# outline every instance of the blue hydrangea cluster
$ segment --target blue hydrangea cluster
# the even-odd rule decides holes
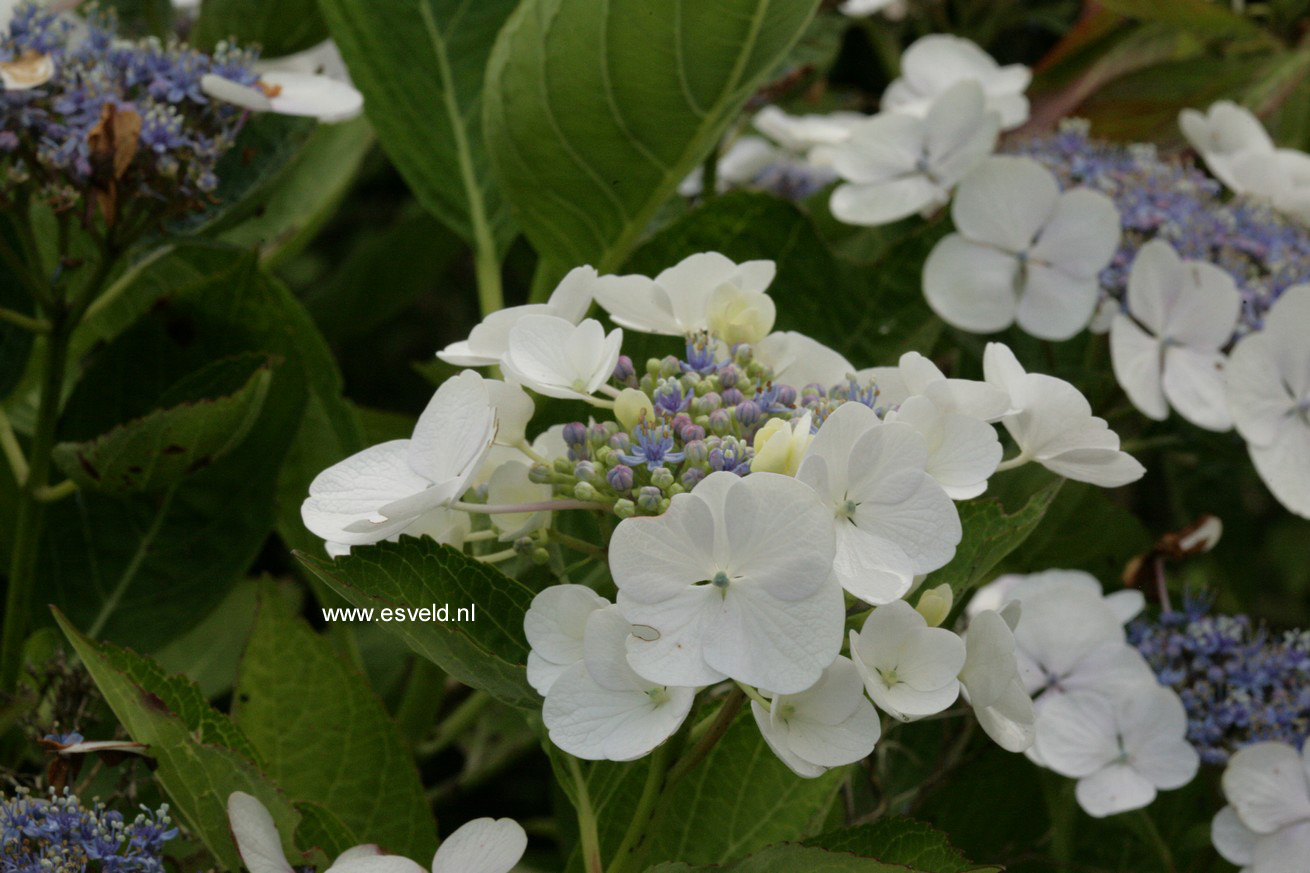
[[[22,788],[12,797],[0,797],[0,873],[164,873],[161,857],[165,843],[175,837],[178,831],[171,823],[166,804],[154,813],[144,809],[129,823],[121,814],[98,803],[92,808],[83,807],[77,797],[68,791],[39,798]]]
[[[1033,157],[1054,172],[1063,187],[1086,186],[1112,197],[1120,213],[1124,235],[1120,249],[1100,277],[1103,291],[1121,302],[1136,251],[1147,241],[1157,238],[1169,241],[1182,257],[1212,262],[1231,273],[1244,298],[1241,332],[1260,329],[1264,314],[1286,287],[1310,281],[1310,228],[1280,214],[1266,203],[1254,198],[1223,198],[1219,184],[1183,158],[1166,159],[1150,144],[1121,145],[1092,140],[1086,121],[1065,121],[1057,133],[1016,140],[1006,147],[1009,152]]]
[[[1296,631],[1278,635],[1253,625],[1249,617],[1211,614],[1211,602],[1205,597],[1189,594],[1181,611],[1167,612],[1154,621],[1139,619],[1128,627],[1129,641],[1141,652],[1156,673],[1158,680],[1178,692],[1189,716],[1188,738],[1206,763],[1222,765],[1234,751],[1252,743],[1267,740],[1285,742],[1299,748],[1310,733],[1310,632]]]
[[[211,72],[247,86],[256,84],[255,53],[220,44],[210,56],[171,40],[166,44],[153,37],[135,42],[118,37],[113,13],[94,13],[82,23],[27,3],[16,10],[7,34],[0,34],[0,62],[39,54],[51,57],[55,74],[48,82],[28,90],[0,91],[0,198],[9,201],[18,190],[32,191],[59,209],[75,208],[93,191],[102,209],[115,203],[167,210],[195,208],[217,187],[216,163],[232,146],[245,118],[245,110],[213,100],[201,92],[201,78]]]
[[[753,358],[751,346],[743,344],[729,350],[711,336],[703,334],[688,339],[685,356],[649,359],[641,376],[627,355],[620,358],[611,382],[618,388],[637,388],[649,398],[654,415],[626,429],[616,421],[567,423],[562,432],[569,455],[550,466],[538,464],[531,469],[532,481],[554,485],[555,495],[611,503],[619,517],[660,514],[666,510],[673,495],[688,491],[711,472],[726,471],[745,476],[751,472],[754,436],[773,419],[789,420],[811,413],[811,431],[816,431],[830,410],[851,399],[876,408],[877,388],[869,384],[849,383],[827,388],[813,384],[800,390],[774,381],[771,369]]]

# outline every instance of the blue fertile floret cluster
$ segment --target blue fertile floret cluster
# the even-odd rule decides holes
[[[1222,765],[1234,751],[1258,741],[1281,741],[1300,748],[1310,730],[1310,632],[1296,631],[1278,635],[1253,625],[1249,617],[1212,614],[1209,600],[1189,595],[1182,610],[1164,613],[1155,621],[1140,619],[1129,626],[1129,641],[1142,653],[1162,683],[1179,693],[1189,717],[1188,737],[1206,763]]]
[[[1225,199],[1219,184],[1186,160],[1161,158],[1153,144],[1122,145],[1091,140],[1086,122],[1067,120],[1057,133],[1017,140],[1006,150],[1034,158],[1054,172],[1063,187],[1086,186],[1110,196],[1120,212],[1123,234],[1120,249],[1100,277],[1103,291],[1122,302],[1135,253],[1146,242],[1157,238],[1169,241],[1183,258],[1205,260],[1224,268],[1235,280],[1244,300],[1240,333],[1260,329],[1264,313],[1287,287],[1310,281],[1310,229],[1282,215],[1261,200],[1241,197]]]
[[[86,873],[161,873],[165,869],[161,857],[165,843],[178,835],[170,820],[166,804],[156,812],[144,811],[129,823],[122,815],[99,804],[92,808],[83,807],[77,797],[68,792],[41,798],[21,789],[13,797],[0,797],[0,873]]]

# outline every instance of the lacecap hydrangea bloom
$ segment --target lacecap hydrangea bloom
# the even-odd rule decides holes
[[[61,212],[87,202],[97,207],[106,222],[138,229],[153,220],[205,208],[218,186],[217,163],[232,147],[251,109],[338,120],[358,113],[363,105],[357,91],[318,75],[256,72],[257,52],[221,42],[209,55],[174,39],[127,40],[117,34],[114,12],[94,12],[85,20],[22,2],[0,33],[0,196],[7,200],[26,190]],[[260,101],[231,105],[229,92],[260,95]],[[214,98],[216,82],[223,93]]]
[[[392,537],[429,535],[452,545],[511,540],[512,548],[477,556],[495,562],[523,555],[545,562],[560,514],[576,509],[604,512],[613,528],[603,552],[613,587],[560,584],[539,591],[523,621],[529,643],[528,680],[544,697],[543,718],[552,742],[578,758],[630,760],[647,754],[678,731],[701,690],[734,687],[748,698],[766,741],[789,767],[806,778],[868,755],[881,731],[875,708],[907,721],[941,712],[964,694],[976,705],[983,728],[1008,750],[1021,751],[1032,741],[1034,710],[1021,684],[1021,650],[1013,638],[1014,614],[999,625],[985,617],[963,637],[940,625],[950,612],[949,587],[933,587],[910,606],[913,582],[950,562],[963,533],[954,501],[978,495],[997,468],[1038,462],[1069,476],[1112,486],[1133,480],[1142,471],[1070,384],[1029,373],[991,348],[987,382],[949,378],[923,356],[907,353],[895,368],[859,371],[837,352],[802,334],[772,332],[774,264],[765,260],[739,264],[713,252],[693,255],[655,276],[598,276],[589,267],[571,271],[546,305],[495,313],[442,357],[499,365],[509,382],[501,383],[466,369],[442,384],[410,439],[371,447],[319,474],[302,512],[334,554]],[[530,443],[522,429],[532,414],[530,393],[579,399],[594,407],[595,419],[556,423]],[[620,351],[625,329],[680,337],[685,354],[650,359],[640,368]],[[622,327],[609,331],[585,314],[592,295]],[[1015,436],[1020,453],[1002,464],[997,421]],[[846,639],[846,615],[852,609],[867,613],[863,629]],[[877,384],[880,372],[892,391],[885,401]]]
[[[162,855],[166,843],[176,837],[178,832],[169,818],[167,804],[154,812],[146,810],[129,820],[123,814],[100,804],[87,808],[69,791],[41,797],[19,788],[11,797],[0,797],[0,870],[4,873],[36,873],[40,871],[84,871],[90,866],[105,873],[163,873],[165,867]]]

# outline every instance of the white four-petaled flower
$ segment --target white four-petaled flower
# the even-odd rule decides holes
[[[767,744],[792,771],[804,778],[815,778],[831,768],[861,760],[871,753],[881,733],[880,721],[874,708],[865,697],[863,681],[857,668],[848,658],[838,656],[814,686],[796,694],[773,696],[767,709],[758,702],[751,702],[752,714]]]
[[[593,267],[583,266],[572,269],[561,281],[545,304],[528,304],[501,309],[491,313],[472,329],[467,339],[452,344],[436,354],[439,359],[456,366],[473,367],[498,365],[507,352],[510,332],[518,320],[528,315],[553,315],[576,325],[584,318],[592,302],[597,273]]]
[[[831,575],[835,539],[829,513],[811,489],[795,479],[774,473],[754,473],[745,477],[715,471],[688,493],[673,496],[669,510],[659,517],[632,517],[618,524],[610,544],[609,565],[618,590],[618,605],[627,620],[650,631],[629,639],[629,660],[635,671],[656,684],[702,687],[729,678],[786,695],[811,687],[840,651],[844,610],[841,588]]]
[[[1120,219],[1115,205],[1105,194],[1081,187],[1061,193],[1055,176],[1038,162],[1028,157],[1000,156],[987,159],[960,184],[951,211],[956,230],[936,245],[923,266],[923,291],[931,308],[950,325],[978,333],[998,332],[1015,322],[1030,335],[1049,340],[1066,340],[1088,325],[1098,300],[1098,273],[1109,263],[1120,241]]]
[[[1012,410],[1001,421],[1020,449],[1018,458],[1003,463],[1013,466],[1020,460],[1032,460],[1065,477],[1105,487],[1117,487],[1141,478],[1146,470],[1134,457],[1120,450],[1119,438],[1100,417],[1093,416],[1087,399],[1071,383],[1043,374],[1027,373],[1009,348],[1001,343],[988,343],[984,351],[984,372],[988,382],[1007,392]]]
[[[960,690],[959,675],[966,661],[966,644],[955,634],[945,629],[929,627],[922,615],[905,601],[898,600],[874,609],[859,632],[850,631],[851,657],[862,677],[870,697],[881,710],[903,722],[944,711],[956,701]]]
[[[1166,419],[1170,405],[1193,424],[1215,431],[1229,430],[1233,423],[1226,398],[1224,374],[1226,359],[1220,350],[1230,340],[1240,312],[1241,297],[1229,273],[1206,262],[1181,260],[1167,241],[1151,240],[1138,251],[1129,276],[1127,292],[1128,312],[1115,315],[1110,334],[1112,362],[1117,379],[1136,407],[1153,420]]]
[[[1037,717],[1036,747],[1042,763],[1060,774],[1077,779],[1076,798],[1088,815],[1102,817],[1147,806],[1155,799],[1158,790],[1176,789],[1190,782],[1199,768],[1199,754],[1186,740],[1187,716],[1179,696],[1170,690],[1154,684],[1116,689],[1112,695],[1090,692],[1062,695],[1042,707]]]
[[[907,48],[901,58],[902,76],[891,83],[883,94],[882,110],[922,116],[928,112],[934,98],[961,82],[976,82],[985,95],[987,108],[997,112],[1003,129],[1010,130],[1024,123],[1029,116],[1029,103],[1024,94],[1031,80],[1031,71],[1023,65],[1015,64],[1002,67],[975,43],[967,39],[947,34],[931,34],[921,38]]]
[[[476,372],[465,371],[441,384],[419,419],[410,439],[389,441],[364,450],[320,472],[310,484],[309,497],[302,503],[301,516],[307,528],[330,543],[345,546],[375,543],[399,535],[425,515],[452,503],[462,495],[484,460],[496,435],[496,417],[485,382]]]
[[[860,225],[881,225],[940,207],[949,201],[951,190],[994,149],[999,126],[999,116],[985,109],[982,90],[976,82],[963,81],[935,97],[924,118],[886,111],[855,126],[847,142],[817,150],[815,155],[834,169],[844,182],[834,190],[829,205],[834,216],[846,223]]]
[[[925,471],[929,450],[922,435],[905,423],[882,423],[871,409],[858,403],[845,403],[829,415],[815,437],[797,472],[797,478],[812,488],[822,501],[837,543],[833,572],[843,588],[870,604],[889,603],[904,595],[911,587],[915,575],[936,569],[949,562],[962,535],[957,509],[939,484]]]
[[[1222,778],[1222,787],[1228,803],[1212,820],[1213,845],[1224,858],[1242,867],[1243,873],[1302,873],[1310,852],[1310,743],[1305,744],[1300,754],[1293,746],[1279,742],[1260,742],[1239,750],[1231,757]]]
[[[748,261],[738,265],[716,251],[691,255],[653,278],[635,274],[600,277],[595,286],[595,298],[616,324],[645,333],[679,336],[712,329],[712,314],[744,311],[750,314],[753,332],[763,326],[760,338],[771,329],[775,312],[773,301],[765,292],[777,272],[774,262],[766,260]]]
[[[693,687],[672,687],[647,680],[636,673],[629,664],[626,655],[632,627],[616,606],[607,605],[588,614],[583,639],[583,659],[566,670],[551,686],[543,707],[543,719],[553,743],[568,753],[587,760],[629,761],[645,755],[673,734],[686,718],[697,689]]]
[[[566,319],[552,315],[528,314],[518,319],[509,332],[507,350],[501,363],[507,375],[525,387],[550,397],[588,400],[612,375],[621,351],[622,330],[617,328],[607,335],[599,321],[587,319],[576,325]]]
[[[1263,329],[1240,340],[1230,355],[1228,370],[1228,400],[1238,432],[1245,438],[1252,461],[1264,482],[1283,506],[1304,517],[1310,517],[1310,348],[1305,329],[1310,323],[1310,285],[1298,285],[1285,290],[1265,315]]]

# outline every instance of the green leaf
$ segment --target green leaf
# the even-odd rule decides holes
[[[515,234],[506,207],[491,178],[480,122],[486,62],[496,35],[517,4],[512,0],[321,0],[322,10],[356,84],[365,96],[365,109],[386,152],[423,206],[472,244],[479,233],[488,233],[502,253]]]
[[[526,681],[527,642],[521,625],[534,593],[519,582],[449,546],[440,545],[428,538],[403,537],[398,541],[353,549],[350,556],[329,561],[298,553],[300,560],[319,578],[357,607],[374,609],[374,620],[383,621],[382,609],[403,610],[449,607],[449,621],[416,620],[402,613],[400,619],[387,620],[384,626],[404,639],[412,649],[432,661],[456,679],[512,705],[533,709],[540,708],[541,699]],[[472,620],[456,621],[460,608],[468,610]]]
[[[488,63],[483,124],[493,169],[518,221],[540,254],[565,267],[590,262],[606,273],[622,264],[663,202],[692,169],[708,155],[754,91],[802,35],[818,4],[812,0],[664,0],[524,0],[501,32]]]
[[[341,819],[321,805],[311,802],[297,802],[294,807],[301,815],[301,821],[295,835],[295,843],[307,854],[317,850],[323,853],[322,863],[326,865],[348,849],[361,844],[361,840]]]
[[[410,858],[427,858],[437,849],[436,830],[416,768],[385,708],[360,673],[342,660],[327,641],[290,613],[268,586],[262,593],[255,627],[240,667],[232,716],[260,753],[269,774],[294,802],[315,802],[340,819],[354,833]]]
[[[85,371],[66,403],[59,436],[64,441],[86,441],[122,421],[147,414],[172,389],[179,373],[198,371],[216,359],[252,352],[282,360],[256,423],[238,447],[159,496],[147,494],[114,496],[88,491],[47,507],[40,570],[51,597],[66,608],[72,620],[97,635],[153,651],[199,622],[249,566],[268,537],[278,510],[294,512],[297,507],[274,506],[280,465],[298,431],[309,397],[330,395],[335,372],[332,359],[305,312],[284,288],[260,271],[253,254],[193,242],[154,263],[165,275],[147,269],[137,280],[145,288],[125,287],[119,299],[127,309],[147,309],[132,326],[101,348],[88,342]]]
[[[219,184],[211,197],[212,205],[200,212],[171,222],[168,229],[174,234],[216,233],[245,219],[260,208],[261,199],[270,185],[274,185],[316,131],[316,123],[311,119],[263,113],[253,115],[242,128],[235,144],[219,161],[215,169]]]
[[[929,575],[926,585],[930,587],[948,583],[957,602],[970,590],[984,581],[995,566],[1024,542],[1041,521],[1064,481],[1058,478],[1030,495],[1019,509],[1008,513],[1000,500],[994,497],[977,498],[957,504],[964,535],[951,562]]]
[[[814,780],[798,779],[766,745],[750,714],[741,714],[705,759],[674,786],[667,810],[648,838],[647,863],[678,860],[693,864],[726,863],[775,842],[811,836],[820,829],[845,771],[839,767]],[[602,857],[609,858],[618,848],[630,824],[647,775],[647,762],[626,763],[594,762],[583,766],[589,797],[596,815]],[[574,788],[561,752],[548,745],[558,782],[573,800]],[[582,869],[576,852],[569,869]]]
[[[904,865],[908,868],[936,873],[979,873],[997,868],[976,866],[951,844],[945,834],[924,823],[905,818],[885,818],[869,824],[833,831],[805,841],[803,845],[822,848],[836,852],[847,852],[862,858],[872,858],[886,863]]]
[[[1087,483],[1066,481],[1048,508],[1041,523],[1024,542],[1021,550],[1014,551],[1000,564],[1006,572],[1035,572],[1053,567],[1085,570],[1105,582],[1119,578],[1131,558],[1148,550],[1154,541],[1143,523],[1131,511],[1116,503],[1105,489]],[[1096,537],[1087,537],[1087,531],[1096,531]]]
[[[210,707],[193,684],[179,677],[167,677],[154,662],[110,644],[95,642],[82,634],[57,609],[54,616],[109,705],[132,739],[149,745],[148,754],[159,762],[154,776],[169,797],[174,811],[185,825],[197,834],[225,869],[234,870],[241,868],[228,824],[225,805],[231,792],[241,790],[258,798],[271,811],[289,857],[296,857],[290,839],[300,819],[292,805],[258,769],[248,740],[227,718]]]
[[[219,41],[230,40],[241,46],[258,45],[264,58],[277,58],[310,48],[324,40],[328,35],[315,0],[204,0],[200,7],[200,12],[190,36],[190,41],[203,51],[210,52]]]
[[[359,118],[347,122],[318,125],[304,147],[275,179],[255,193],[253,215],[221,234],[220,238],[237,246],[258,248],[261,258],[267,263],[276,263],[293,254],[315,234],[340,205],[374,141],[372,130],[366,118]]]
[[[272,377],[270,362],[266,357],[248,356],[217,361],[202,373],[212,378],[218,370],[224,378],[245,373],[245,379],[233,393],[195,400],[155,411],[121,425],[89,441],[58,443],[53,450],[53,459],[60,469],[81,487],[118,494],[160,490],[178,483],[183,477],[218,460],[242,442],[260,414]]]
[[[154,658],[165,671],[185,676],[196,683],[206,699],[212,699],[231,689],[235,681],[237,666],[253,626],[260,584],[254,579],[243,579],[233,586],[219,604],[198,624],[186,633],[174,639],[154,654]]]
[[[1276,44],[1272,35],[1264,31],[1251,19],[1227,9],[1223,5],[1211,3],[1206,0],[1101,0],[1101,6],[1127,17],[1148,21],[1158,21],[1208,37],[1252,37],[1271,44]]]
[[[649,868],[647,873],[709,873],[716,870],[725,873],[823,873],[940,873],[932,868],[922,868],[858,857],[851,854],[812,847],[793,845],[772,846],[732,864],[721,866],[692,866],[687,863],[668,863]],[[973,868],[979,873],[1000,873],[1001,867]]]

